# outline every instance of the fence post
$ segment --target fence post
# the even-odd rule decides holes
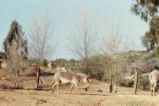
[[[138,93],[137,92],[138,84],[138,73],[139,72],[135,71],[135,75],[134,86],[134,94]]]

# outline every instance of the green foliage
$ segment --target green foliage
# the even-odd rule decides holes
[[[132,8],[131,6],[131,11],[136,15],[141,17],[143,20],[147,22],[149,19],[150,21],[152,17],[158,14],[159,1],[157,0],[134,0],[133,3]]]
[[[93,70],[91,74],[92,77],[98,80],[102,80],[102,79],[104,75],[104,71],[102,70]]]
[[[103,56],[101,55],[95,55],[97,56],[92,56],[94,57],[90,58],[90,61],[91,65],[89,65],[90,70],[91,68],[90,75],[94,78],[99,80],[103,80],[103,78],[105,74],[105,66],[108,64],[105,64],[105,60]]]
[[[65,59],[57,59],[51,62],[54,64],[54,67],[61,66],[59,67],[64,67],[68,70],[74,72],[82,72],[80,65],[80,62],[74,59],[67,60]]]
[[[150,90],[150,84],[148,76],[144,76],[140,73],[139,72],[138,81],[138,88],[144,90]],[[132,79],[122,79],[119,83],[120,86],[131,87],[135,86],[134,85],[134,80]]]
[[[145,34],[142,38],[142,42],[145,47],[146,47],[148,51],[152,50],[157,49],[159,48],[159,43],[158,45],[159,41],[159,29],[158,31],[159,23],[159,17],[158,16],[154,16],[156,17],[153,17],[149,24],[150,28],[149,31],[145,33]]]
[[[159,59],[159,50],[158,49],[154,51],[153,54],[154,57],[158,57]]]
[[[65,67],[67,60],[65,59],[57,59],[54,61],[52,61],[55,67],[60,66],[61,67]]]
[[[148,51],[153,50],[154,50],[154,49],[159,47],[158,42],[159,44],[159,29],[158,31],[159,23],[158,25],[159,21],[158,13],[159,11],[158,12],[159,4],[159,0],[135,0],[133,3],[133,5],[131,9],[132,12],[136,14],[135,15],[139,16],[144,20],[147,22],[147,21],[151,23],[149,23],[150,28],[148,32],[146,32],[144,36],[140,39],[142,39],[142,44],[146,47]]]
[[[48,63],[48,62],[45,58],[41,63],[42,68],[43,67],[47,67]]]
[[[134,81],[135,80],[127,79],[122,79],[119,83],[120,86],[131,87],[133,87]]]
[[[27,57],[28,51],[27,44],[27,40],[24,40],[23,37],[24,33],[23,33],[21,25],[19,25],[17,21],[13,21],[10,27],[10,29],[6,38],[3,43],[3,47],[6,53],[7,52],[8,53],[10,48],[14,42],[15,43],[19,46],[17,46],[20,51],[21,54],[25,57]]]
[[[144,36],[141,37],[142,43],[145,48],[146,46],[147,51],[150,51],[154,49],[155,48],[154,45],[152,37],[150,33],[148,32],[146,32]]]
[[[16,34],[20,35],[17,33],[21,33],[18,31],[21,31],[21,26],[16,22],[18,21],[13,21],[10,27],[10,29],[8,35],[3,44],[4,46],[4,50],[7,51],[8,51],[9,46],[11,46],[13,42],[13,40],[16,40],[16,35],[14,34]],[[20,37],[19,35],[18,37]]]
[[[73,72],[82,72],[80,65],[80,62],[74,59],[70,59],[69,61],[68,59],[66,66],[65,65],[66,69],[67,69]]]
[[[138,88],[142,89],[143,90],[150,90],[150,82],[148,76],[144,76],[141,74],[139,74],[138,80],[139,78],[138,83]]]

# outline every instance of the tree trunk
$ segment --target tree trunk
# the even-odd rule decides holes
[[[36,88],[38,89],[39,88],[39,84],[40,72],[40,67],[38,67],[36,75],[36,81],[37,85]]]
[[[138,93],[137,92],[138,84],[138,73],[139,72],[135,71],[135,75],[134,86],[134,94]]]
[[[88,76],[89,72],[88,67],[86,63],[86,73]]]
[[[87,74],[88,76],[89,73],[87,60],[85,62],[85,74]]]
[[[15,83],[15,87],[17,90],[18,86],[18,82]]]
[[[15,80],[15,88],[18,88],[18,71],[16,71]]]
[[[109,91],[109,93],[112,93],[113,90],[112,79],[111,79]]]
[[[118,81],[117,70],[117,63],[115,63],[115,93],[117,93],[117,85]]]
[[[115,93],[117,93],[117,80],[116,82],[115,86],[116,84]]]

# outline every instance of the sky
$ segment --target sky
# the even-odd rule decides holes
[[[76,26],[80,24],[81,10],[85,12],[87,15],[88,20],[90,21],[91,25],[98,25],[98,29],[101,31],[98,36],[104,36],[102,35],[110,36],[107,33],[109,29],[108,26],[108,22],[114,24],[119,23],[120,25],[120,34],[124,37],[129,36],[130,42],[134,42],[135,46],[134,49],[137,50],[143,50],[144,48],[141,43],[141,38],[148,29],[149,28],[148,23],[146,23],[137,16],[136,16],[130,12],[130,9],[132,5],[132,0],[77,0],[0,0],[0,51],[3,51],[3,42],[7,35],[10,27],[10,25],[13,20],[17,20],[18,22],[22,27],[26,37],[31,29],[32,28],[32,24],[34,17],[38,14],[44,13],[46,11],[51,11],[51,14],[53,14],[54,28],[54,36],[52,40],[53,42],[57,42],[57,47],[55,52],[51,58],[51,59],[64,58],[68,59],[73,58],[69,51],[67,47],[69,45],[67,37],[69,35],[68,31],[71,27],[72,29],[70,30],[75,30]],[[101,45],[99,44],[99,46],[103,46]]]

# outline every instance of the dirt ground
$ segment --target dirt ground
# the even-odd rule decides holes
[[[88,91],[89,92],[85,92],[83,88],[84,88],[84,84],[79,84],[79,90],[74,89],[72,94],[69,93],[70,85],[61,85],[59,89],[59,93],[55,92],[56,93],[52,94],[51,89],[51,81],[53,76],[45,75],[44,75],[40,78],[42,82],[40,84],[41,90],[33,90],[36,86],[35,81],[35,77],[20,77],[19,86],[22,89],[13,89],[14,85],[12,81],[12,79],[9,73],[8,74],[6,70],[1,70],[0,73],[0,106],[52,106],[159,106],[159,93],[158,95],[154,97],[150,96],[150,91],[146,91],[138,90],[137,95],[134,95],[134,91],[133,88],[122,87],[118,87],[118,93],[114,93],[110,94],[109,91],[109,86],[107,83],[95,80],[90,80],[90,87]],[[102,92],[98,92],[99,89]]]
[[[137,95],[134,95],[133,92],[133,88],[128,88],[120,87],[118,88],[119,90],[117,94],[113,93],[114,94],[109,94],[108,91],[108,84],[95,80],[93,80],[92,79],[90,88],[88,92],[85,92],[82,88],[84,86],[80,85],[79,88],[80,88],[77,92],[77,90],[74,90],[72,94],[69,93],[69,85],[64,86],[60,86],[60,91],[58,94],[55,90],[55,92],[53,95],[50,89],[37,90],[33,90],[19,89],[18,90],[14,89],[0,89],[0,106],[37,106],[35,105],[42,106],[158,106],[159,104],[159,94],[155,97],[151,97],[150,94],[150,92],[147,92],[139,90]],[[96,91],[100,89],[103,92],[98,92]]]

